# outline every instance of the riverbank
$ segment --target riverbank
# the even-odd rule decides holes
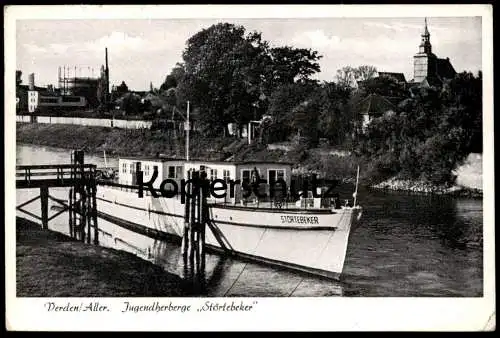
[[[360,184],[374,189],[429,194],[445,194],[453,196],[471,197],[478,198],[482,197],[482,162],[480,154],[472,154],[455,172],[458,183],[454,186],[438,186],[424,182],[401,180],[394,178],[381,182],[375,181],[369,169],[371,164],[365,160],[351,156],[333,155],[321,149],[306,149],[300,146],[287,149],[273,149],[255,144],[247,145],[246,140],[233,137],[206,138],[195,134],[190,139],[190,157],[202,160],[268,161],[283,161],[294,163],[294,173],[299,174],[315,173],[329,179],[339,179],[345,183],[355,183],[357,166],[361,167]],[[45,124],[16,123],[16,143],[67,149],[82,149],[88,153],[98,155],[104,152],[110,157],[129,156],[154,156],[158,154],[173,158],[185,158],[185,141],[182,136],[176,137],[166,132],[147,130],[135,130],[89,126]]]
[[[105,151],[108,157],[131,156],[154,156],[158,154],[171,158],[185,158],[185,139],[181,134],[177,137],[168,132],[154,131],[146,129],[136,130],[90,126],[47,124],[16,123],[16,140],[18,144],[60,148],[69,150],[80,149],[91,154],[100,155]],[[320,149],[305,149],[299,146],[288,151],[277,149],[269,149],[265,146],[257,144],[248,145],[246,139],[231,137],[217,137],[209,138],[195,133],[190,138],[190,158],[203,160],[270,161],[295,163],[294,170],[298,173],[309,173],[314,172],[325,176],[332,175],[326,178],[336,178],[355,180],[357,160],[346,156],[330,155],[325,156]]]
[[[113,249],[77,242],[62,234],[48,230],[42,230],[40,225],[19,217],[16,221],[16,296],[21,297],[154,297],[183,296],[183,282],[181,278],[164,270],[150,262],[145,261],[130,253]]]
[[[160,154],[170,157],[185,158],[185,141],[183,137],[175,137],[168,133],[146,129],[125,129],[91,126],[48,124],[16,123],[16,143],[62,148],[70,150],[79,149],[95,154],[106,152],[110,156],[153,156]],[[203,138],[193,135],[190,140],[190,157],[197,158],[219,160],[225,156],[223,149],[236,140],[229,138]]]
[[[436,185],[421,181],[403,180],[392,178],[370,187],[370,188],[379,190],[392,191],[405,192],[419,194],[426,194],[443,195],[459,197],[478,198],[482,198],[483,194],[482,190],[458,185]]]
[[[425,194],[444,194],[450,196],[474,198],[482,198],[483,194],[482,177],[482,154],[471,153],[462,164],[455,169],[453,173],[456,176],[455,185],[437,185],[426,182],[419,181],[405,180],[396,178],[392,178],[371,186],[371,188],[392,191],[401,191]]]

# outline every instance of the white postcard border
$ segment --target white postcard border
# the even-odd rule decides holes
[[[490,330],[496,326],[495,307],[494,216],[493,81],[493,62],[492,7],[488,5],[376,5],[268,6],[101,6],[76,6],[9,6],[5,8],[5,134],[5,203],[6,312],[6,321],[8,330],[42,331],[71,331],[88,330],[119,331],[254,331],[291,331],[299,330],[322,331],[358,331],[373,330],[406,331],[432,330],[463,331]],[[177,18],[243,18],[384,17],[421,17],[425,16],[440,17],[461,16],[482,16],[483,62],[482,67],[484,84],[483,95],[484,117],[483,121],[484,147],[483,155],[484,209],[484,296],[476,298],[341,298],[318,297],[310,298],[120,298],[57,298],[58,302],[98,302],[108,304],[114,311],[96,313],[46,312],[44,304],[54,298],[15,298],[15,180],[15,136],[14,87],[16,20],[27,19],[42,19]],[[190,304],[195,308],[209,301],[221,303],[231,301],[257,302],[253,310],[246,312],[136,313],[121,313],[124,301],[147,304],[157,300],[179,304]]]

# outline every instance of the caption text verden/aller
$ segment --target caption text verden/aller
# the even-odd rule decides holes
[[[124,301],[120,309],[120,313],[130,312],[134,313],[145,312],[180,312],[182,313],[194,311],[201,312],[212,311],[217,312],[240,311],[244,312],[253,310],[258,301],[253,301],[250,303],[242,301],[228,301],[218,302],[209,300],[198,306],[193,306],[189,304],[175,304],[171,301],[168,303],[162,303],[157,301],[147,304],[141,304]],[[112,311],[110,304],[103,304],[98,301],[85,303],[83,302],[77,303],[67,302],[64,304],[53,302],[46,302],[44,306],[48,312],[108,312]]]

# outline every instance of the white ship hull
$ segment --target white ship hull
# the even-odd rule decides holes
[[[209,248],[223,250],[242,257],[286,267],[332,278],[338,278],[342,272],[352,225],[360,216],[361,208],[345,208],[333,210],[295,209],[297,210],[251,208],[238,206],[217,205],[209,207],[212,225],[206,229],[206,243]],[[98,186],[97,193],[99,212],[158,233],[182,237],[184,226],[184,207],[179,198],[154,198],[150,196],[139,198],[137,192],[125,191],[110,187]]]

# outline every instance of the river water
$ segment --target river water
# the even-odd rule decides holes
[[[358,228],[351,234],[342,281],[336,282],[284,270],[215,255],[207,255],[206,272],[206,288],[202,291],[191,290],[193,295],[221,297],[226,296],[254,297],[299,296],[394,297],[430,296],[435,297],[481,297],[483,293],[483,204],[481,199],[455,198],[439,196],[413,195],[401,193],[390,193],[361,188],[358,193],[358,202],[363,208],[363,215]],[[99,219],[100,245],[130,252],[163,267],[167,271],[183,277],[185,272],[179,245],[153,239],[127,230],[109,222]],[[70,154],[68,150],[22,145],[16,145],[16,163],[25,165],[70,163]],[[68,234],[68,217],[64,214],[49,222],[49,228]],[[18,190],[16,198],[19,204],[36,195],[38,191]],[[86,155],[85,162],[104,166],[104,156]],[[118,158],[107,158],[107,165],[117,167]],[[39,204],[34,203],[26,208],[39,214]],[[31,218],[17,211],[18,216]],[[49,210],[49,216],[55,212]]]

